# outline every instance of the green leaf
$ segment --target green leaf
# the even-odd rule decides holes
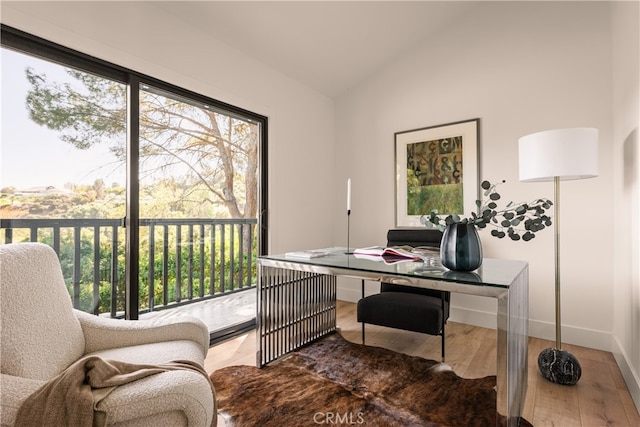
[[[437,209],[430,212],[431,220],[440,230],[451,224],[472,224],[478,229],[483,229],[492,224],[496,228],[491,231],[491,235],[498,238],[503,238],[508,235],[510,239],[516,241],[520,240],[527,241],[535,238],[535,233],[549,227],[552,223],[551,219],[545,212],[553,204],[547,199],[538,199],[530,203],[516,203],[509,201],[503,209],[499,210],[497,201],[501,199],[500,193],[496,191],[497,185],[485,180],[481,184],[485,199],[475,201],[477,211],[472,212],[466,218],[456,214],[448,215],[445,219],[437,214]]]
[[[460,217],[457,215],[450,215],[446,217],[445,222],[446,225],[451,225],[459,222],[460,221]]]

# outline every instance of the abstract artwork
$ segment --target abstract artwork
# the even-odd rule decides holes
[[[469,213],[474,207],[478,194],[479,167],[478,162],[478,119],[395,133],[396,153],[396,226],[412,226],[419,225],[419,217],[436,209],[440,215]]]

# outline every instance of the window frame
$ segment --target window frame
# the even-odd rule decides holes
[[[72,49],[6,25],[0,23],[0,46],[69,67],[92,73],[121,83],[127,86],[127,202],[125,222],[126,236],[126,287],[125,318],[136,321],[139,317],[138,245],[139,241],[139,187],[138,183],[139,157],[139,110],[138,106],[139,92],[142,86],[147,84],[164,91],[172,93],[194,102],[206,105],[227,115],[258,124],[260,128],[260,136],[258,144],[259,158],[257,232],[258,243],[257,247],[258,255],[266,255],[268,232],[267,222],[268,172],[267,152],[268,142],[268,117],[250,111],[200,94],[153,77]]]

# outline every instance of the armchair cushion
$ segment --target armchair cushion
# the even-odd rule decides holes
[[[0,246],[0,283],[2,283],[2,298],[0,298],[0,311],[2,338],[0,359],[2,373],[30,379],[47,380],[57,375],[83,355],[85,345],[83,332],[79,322],[73,312],[70,298],[64,282],[57,255],[50,247],[39,243],[20,243]]]
[[[211,405],[205,396],[211,396],[211,386],[206,373],[199,364],[188,361],[177,361],[165,364],[135,364],[113,360],[107,360],[94,356],[88,356],[77,361],[27,399],[19,410],[16,422],[18,427],[49,424],[54,425],[103,426],[117,418],[122,406],[129,415],[119,421],[165,412],[170,408],[175,410],[186,409],[193,414],[185,414],[192,424],[201,425],[209,425],[213,414],[207,410]],[[209,386],[208,390],[198,390],[190,385],[203,377]],[[122,401],[117,405],[118,399],[110,399],[111,395],[122,389],[127,390],[121,394]],[[192,396],[180,391],[186,385]],[[143,380],[149,378],[156,379],[147,385]],[[184,373],[195,374],[196,378],[192,378]],[[162,377],[163,372],[175,374]],[[131,406],[136,407],[136,412],[131,412]]]
[[[96,409],[107,413],[107,425],[123,425],[158,426],[163,425],[215,426],[217,421],[215,400],[212,394],[210,385],[199,373],[186,371],[173,371],[157,374],[117,388],[98,404]],[[154,422],[150,419],[154,414],[163,414]],[[178,422],[168,422],[172,417],[182,420]]]

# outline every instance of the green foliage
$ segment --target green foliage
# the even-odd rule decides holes
[[[146,87],[140,91],[139,115],[139,153],[141,168],[139,179],[142,188],[151,186],[148,192],[169,189],[166,182],[157,187],[152,183],[166,180],[175,182],[171,197],[163,199],[176,211],[204,206],[211,210],[225,209],[225,217],[240,218],[254,218],[257,213],[258,134],[259,130],[257,125],[182,100],[178,97]],[[32,121],[60,134],[60,138],[78,149],[85,150],[98,145],[106,145],[120,163],[126,160],[126,85],[95,75],[71,69],[65,70],[74,80],[70,83],[58,82],[28,67],[26,77],[31,86],[26,96],[26,108]],[[105,184],[96,182],[90,200],[101,199]]]
[[[154,296],[153,305],[162,305],[165,298],[169,302],[178,301],[178,281],[181,285],[179,299],[183,300],[188,298],[188,284],[191,280],[193,296],[197,297],[201,291],[204,296],[236,290],[242,286],[253,285],[257,280],[257,267],[256,262],[257,254],[254,249],[253,254],[240,253],[237,246],[240,236],[236,233],[235,237],[236,247],[232,254],[230,246],[230,236],[223,242],[216,240],[215,245],[210,246],[210,234],[200,237],[195,235],[192,255],[189,251],[189,243],[183,241],[184,246],[180,247],[179,256],[175,244],[175,234],[173,232],[168,243],[169,250],[167,260],[168,277],[163,277],[164,266],[163,241],[156,240],[155,255],[153,262],[153,278],[149,277],[151,269],[148,257],[148,250],[141,250],[147,257],[140,262],[140,296],[141,308],[148,308],[148,284],[153,282]],[[202,254],[203,264],[203,273],[200,277],[201,264],[200,239],[205,243]],[[247,268],[249,256],[252,261],[251,269]],[[143,248],[148,248],[148,241],[142,244]],[[178,258],[181,265],[180,272],[178,272]],[[256,248],[256,238],[251,247]],[[189,267],[191,267],[191,279],[189,277]]]
[[[168,276],[163,278],[164,255],[163,250],[164,241],[156,240],[155,255],[153,260],[149,260],[148,240],[142,241],[139,257],[139,306],[141,310],[149,308],[149,281],[150,266],[153,265],[154,306],[162,306],[166,295],[167,304],[188,299],[189,268],[191,265],[192,298],[198,298],[200,294],[200,247],[198,243],[202,237],[204,244],[203,287],[202,292],[205,296],[239,289],[242,286],[254,286],[257,280],[257,241],[255,235],[252,245],[253,253],[240,253],[238,242],[241,237],[234,226],[235,252],[230,250],[231,226],[225,226],[227,235],[225,241],[217,239],[213,248],[210,244],[210,235],[196,236],[192,259],[188,250],[190,243],[184,234],[180,253],[181,267],[178,273],[175,227],[169,227],[167,261]],[[80,234],[78,276],[76,282],[74,233],[72,229],[64,228],[60,232],[60,252],[59,257],[65,283],[76,308],[88,312],[109,313],[113,302],[116,313],[124,313],[125,303],[125,250],[121,230],[118,244],[116,248],[117,260],[112,260],[111,230],[107,228],[101,229],[99,248],[99,266],[94,266],[94,240],[93,229],[82,229]],[[53,231],[49,229],[39,229],[37,241],[53,246]],[[13,242],[30,241],[29,231],[24,229],[15,229]],[[98,293],[94,293],[94,269],[98,274]],[[182,284],[179,299],[177,293],[178,275]],[[112,265],[115,261],[117,277],[112,277]],[[212,249],[215,253],[213,265],[210,261]],[[111,293],[112,282],[115,286],[115,295]],[[251,269],[247,268],[249,257],[251,261]],[[209,279],[213,273],[214,283]],[[97,308],[93,298],[97,299]]]
[[[87,149],[96,144],[104,143],[106,137],[123,144],[126,140],[125,134],[126,116],[126,86],[94,75],[67,68],[68,73],[82,84],[84,90],[80,91],[74,85],[51,82],[45,74],[38,74],[33,68],[27,68],[26,77],[32,88],[28,93],[26,101],[30,119],[36,123],[50,129],[59,131],[72,130],[67,132],[63,132],[61,138],[80,149]]]
[[[537,199],[529,203],[517,203],[509,202],[504,209],[498,210],[498,204],[494,203],[502,198],[496,189],[498,184],[493,184],[487,181],[482,181],[481,186],[485,200],[476,200],[477,212],[472,212],[469,217],[461,217],[457,215],[449,215],[443,219],[438,215],[438,210],[433,210],[427,215],[422,215],[420,220],[424,225],[432,224],[442,230],[448,225],[459,223],[464,224],[472,224],[481,230],[489,225],[495,228],[491,231],[491,235],[498,238],[508,237],[515,241],[521,240],[528,241],[534,238],[536,233],[552,225],[551,218],[545,213],[553,204],[549,199]]]

